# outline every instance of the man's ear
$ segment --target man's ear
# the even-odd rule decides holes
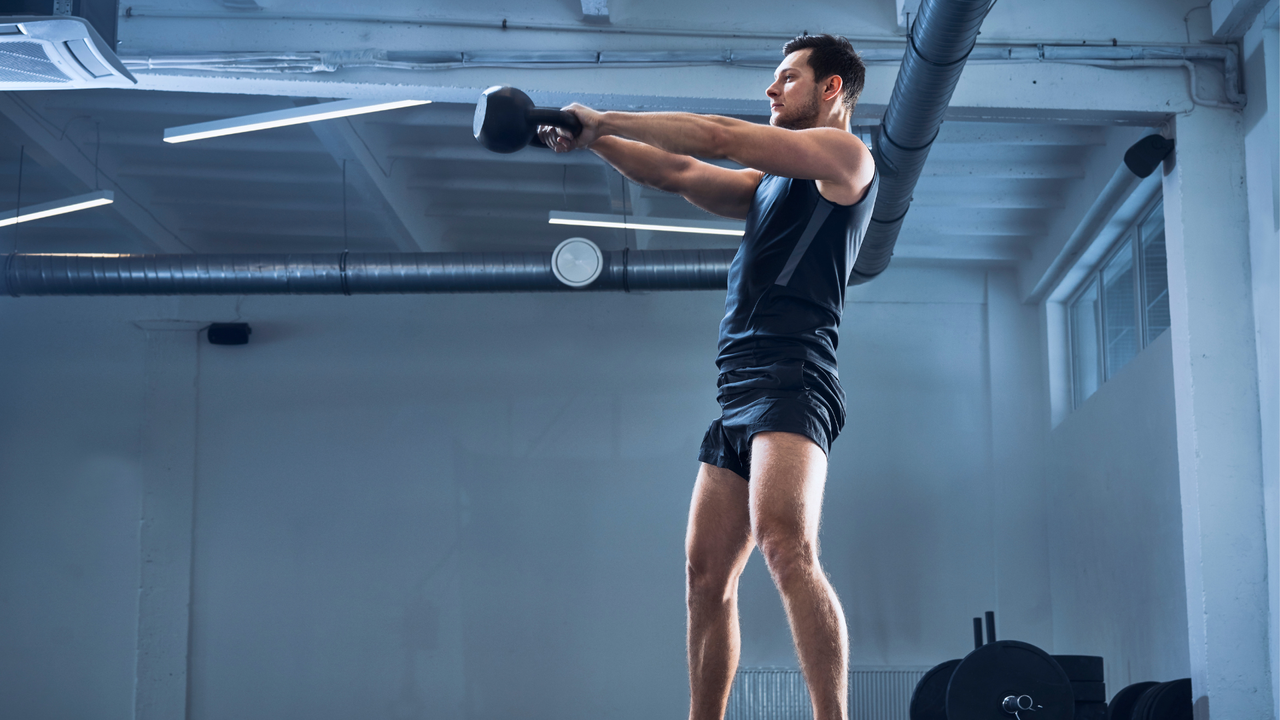
[[[822,92],[822,97],[824,101],[830,100],[840,95],[843,88],[843,83],[842,78],[838,75],[832,75],[824,82]]]

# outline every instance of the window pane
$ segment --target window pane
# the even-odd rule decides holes
[[[1074,406],[1078,407],[1097,390],[1100,381],[1099,372],[1100,364],[1098,342],[1098,329],[1099,307],[1097,286],[1096,282],[1092,282],[1089,287],[1070,308],[1070,326],[1072,357]]]
[[[1131,240],[1126,239],[1113,258],[1104,268],[1102,274],[1104,318],[1103,326],[1105,342],[1104,355],[1106,371],[1105,378],[1110,378],[1134,357],[1140,348],[1136,324],[1135,289],[1135,274],[1133,266],[1133,250]]]
[[[1149,344],[1170,326],[1169,313],[1168,283],[1162,206],[1158,205],[1154,212],[1142,226],[1142,255],[1144,283],[1143,296],[1146,331],[1145,344]]]

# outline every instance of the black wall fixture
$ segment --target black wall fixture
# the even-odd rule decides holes
[[[1123,160],[1126,167],[1138,177],[1143,178],[1150,176],[1173,150],[1175,146],[1175,140],[1158,135],[1150,135],[1143,138],[1130,147],[1125,154]]]
[[[209,343],[216,345],[244,345],[248,343],[252,328],[246,323],[212,323],[208,328],[207,334]]]

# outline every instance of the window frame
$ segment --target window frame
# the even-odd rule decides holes
[[[1080,282],[1065,302],[1067,325],[1067,367],[1073,411],[1080,408],[1091,395],[1081,398],[1078,390],[1081,379],[1077,377],[1077,344],[1075,315],[1078,303],[1091,287],[1097,287],[1098,297],[1094,323],[1098,385],[1094,392],[1115,375],[1109,372],[1106,319],[1107,315],[1106,296],[1103,273],[1128,242],[1130,250],[1134,283],[1134,299],[1135,327],[1140,353],[1157,338],[1148,339],[1148,323],[1145,290],[1147,286],[1146,265],[1144,256],[1145,238],[1142,231],[1147,222],[1158,212],[1163,212],[1163,197],[1158,195],[1138,214],[1136,219],[1114,241],[1112,245]]]

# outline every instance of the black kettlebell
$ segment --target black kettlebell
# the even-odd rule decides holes
[[[575,137],[582,132],[582,124],[574,115],[558,109],[534,107],[532,100],[523,92],[513,87],[495,86],[484,91],[477,105],[473,121],[473,134],[480,143],[489,150],[500,153],[513,153],[530,144],[544,146],[537,137],[537,127],[547,125],[568,129]]]

